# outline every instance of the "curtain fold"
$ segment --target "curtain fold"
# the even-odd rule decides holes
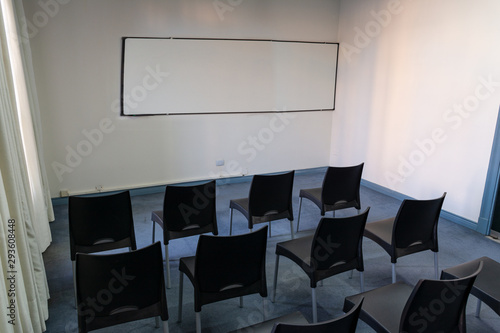
[[[48,317],[48,302],[49,294],[42,253],[50,243],[51,239],[49,224],[49,219],[53,219],[52,207],[47,198],[48,193],[44,174],[43,161],[40,160],[41,152],[33,122],[39,115],[36,93],[34,89],[29,43],[20,38],[19,17],[23,12],[21,0],[0,0],[0,261],[2,268],[0,272],[0,303],[6,312],[1,311],[0,322],[0,332],[43,332],[45,328],[45,321]]]

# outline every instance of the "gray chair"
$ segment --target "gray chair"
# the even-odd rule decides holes
[[[293,190],[294,170],[286,173],[267,175],[254,175],[250,187],[249,196],[245,198],[235,199],[230,200],[230,236],[232,234],[233,209],[240,211],[248,221],[248,228],[252,231],[254,224],[269,222],[269,235],[271,238],[271,221],[286,219],[290,220],[291,237],[294,238],[293,223],[292,190]]]
[[[401,332],[410,333],[438,332],[451,333],[466,333],[465,315],[466,303],[473,284],[482,267],[481,262],[472,273],[464,278],[451,280],[419,280],[415,287],[406,284],[401,282],[395,283],[345,298],[344,307],[344,312],[348,311],[363,298],[363,304],[361,309],[360,318],[377,332],[397,333]]]
[[[454,279],[463,277],[470,273],[472,268],[477,266],[479,262],[483,262],[483,268],[477,277],[471,290],[471,294],[478,298],[475,317],[479,317],[481,308],[481,302],[485,303],[500,316],[500,263],[486,256],[456,266],[445,269],[442,272],[442,278],[447,279]]]
[[[216,215],[216,182],[214,180],[200,184],[182,186],[172,185],[166,186],[162,211],[153,211],[151,216],[152,224],[152,241],[154,244],[155,238],[155,225],[157,224],[163,229],[163,241],[165,250],[165,254],[167,283],[167,289],[171,287],[170,261],[168,247],[170,241],[176,239],[207,233],[218,234],[217,220]]]
[[[335,218],[335,210],[350,208],[355,208],[360,213],[361,206],[360,197],[360,184],[364,163],[355,166],[341,167],[329,167],[326,172],[323,181],[322,186],[317,188],[301,189],[299,193],[299,209],[297,223],[297,232],[299,231],[299,227],[302,203],[303,197],[310,200],[321,210],[321,216],[324,216],[326,212],[332,211]]]
[[[364,236],[374,241],[382,247],[391,256],[392,270],[392,283],[396,283],[396,270],[395,266],[398,258],[419,252],[430,250],[434,253],[435,279],[439,279],[438,258],[438,223],[441,210],[446,194],[445,192],[441,197],[429,200],[404,200],[401,205],[397,214],[395,217],[374,222],[367,223],[364,232]]]
[[[364,269],[363,262],[362,246],[363,234],[369,210],[369,207],[362,214],[343,218],[323,218],[321,219],[314,235],[299,238],[276,244],[276,262],[274,278],[274,285],[272,301],[275,301],[279,263],[280,255],[288,258],[298,265],[309,277],[312,296],[312,305],[313,323],[317,323],[317,312],[316,291],[317,283],[327,278],[343,272],[350,271],[356,268],[360,273],[360,285],[361,291],[364,291],[363,274]]]
[[[201,332],[201,309],[204,305],[240,296],[240,308],[243,303],[242,295],[260,294],[263,298],[264,306],[267,295],[267,288],[265,266],[267,238],[267,226],[251,233],[234,236],[218,236],[200,235],[195,256],[181,258],[179,268],[180,274],[178,318],[180,323],[182,319],[183,275],[187,275],[194,288],[194,305],[196,316],[196,332]]]
[[[157,327],[159,327],[159,317],[163,322],[163,332],[168,333],[168,313],[163,271],[163,263],[161,249],[161,244],[158,242],[147,247],[134,251],[115,254],[101,255],[77,253],[76,258],[76,280],[78,308],[78,329],[82,333],[133,321],[149,318],[155,318]]]

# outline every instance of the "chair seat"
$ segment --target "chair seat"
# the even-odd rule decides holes
[[[320,186],[319,188],[301,189],[299,193],[299,197],[301,197],[309,199],[321,209],[322,204],[321,199],[321,195],[322,189]]]
[[[497,262],[488,257],[482,257],[474,260],[443,270],[442,275],[442,279],[452,279],[464,277],[470,274],[470,273],[479,263],[481,260],[483,263],[483,267],[481,271],[478,275],[472,288],[471,293],[472,294],[485,303],[499,315],[500,315],[500,263]]]
[[[374,241],[381,246],[390,254],[391,252],[392,235],[395,218],[389,218],[389,219],[379,220],[381,221],[371,222],[366,224],[364,232],[364,236]]]
[[[312,234],[311,236],[303,237],[279,243],[276,246],[276,254],[284,256],[290,259],[300,266],[307,273],[313,271],[306,268],[310,267],[311,259],[311,247],[314,237]]]
[[[195,256],[190,256],[192,257],[184,257],[180,259],[179,266],[179,270],[185,274],[192,282],[194,278],[195,268]]]
[[[399,332],[399,325],[403,310],[414,288],[401,282],[378,288],[370,291],[347,297],[345,299],[343,311],[347,312],[364,297],[364,299],[360,315],[360,319],[379,332]],[[393,319],[398,317],[398,321]]]
[[[271,332],[275,323],[284,323],[294,325],[302,325],[309,324],[307,319],[298,311],[293,313],[259,323],[243,328],[237,329],[228,333],[252,332],[255,333],[267,333]]]
[[[183,230],[178,231],[168,230],[163,240],[164,244],[168,244],[170,240],[182,238],[197,235],[211,232],[217,235],[217,231],[214,231],[214,228],[212,224],[207,225],[200,228],[198,225],[190,225],[186,226]],[[164,228],[163,215],[163,211],[153,211],[151,216],[151,220],[159,225],[163,230]]]
[[[234,199],[230,200],[230,209],[235,209],[239,211],[248,219],[249,219],[249,198],[241,198],[239,199]]]

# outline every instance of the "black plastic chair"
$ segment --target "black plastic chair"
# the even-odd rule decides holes
[[[234,199],[230,201],[230,235],[232,235],[232,230],[233,208],[239,211],[248,219],[248,228],[252,231],[254,224],[269,222],[269,236],[271,236],[271,221],[287,218],[290,221],[291,235],[294,239],[293,222],[292,195],[294,175],[294,171],[290,171],[282,174],[266,175],[254,175],[251,184],[248,198]]]
[[[300,266],[310,279],[310,283],[312,295],[312,303],[313,323],[317,323],[316,287],[318,282],[334,275],[351,270],[356,269],[360,272],[360,283],[361,291],[364,292],[363,270],[364,272],[362,248],[363,232],[369,211],[369,207],[362,214],[341,218],[323,218],[321,219],[314,235],[308,236],[276,244],[276,264],[275,268],[273,296],[272,301],[275,301],[279,261],[279,256],[285,256]]]
[[[136,250],[136,243],[131,201],[129,190],[114,194],[90,196],[73,196],[68,198],[68,210],[70,249],[70,255],[72,262],[74,279],[75,277],[75,260],[77,252],[84,253],[91,253],[118,249],[127,247],[131,250]]]
[[[438,332],[450,333],[461,332],[466,333],[465,313],[466,303],[475,278],[482,268],[482,262],[471,275],[460,279],[450,280],[419,280],[415,287],[399,282],[345,298],[344,307],[344,312],[348,311],[364,297],[363,304],[361,309],[360,318],[377,332],[391,332],[420,333],[427,332],[431,333]]]
[[[168,314],[163,271],[163,264],[160,241],[147,247],[134,251],[116,254],[98,255],[77,253],[76,258],[76,277],[78,312],[78,322],[79,332],[87,332],[128,322],[155,317],[157,327],[159,326],[158,317],[163,321],[163,331],[168,333]]]
[[[360,312],[363,301],[362,298],[349,312],[337,318],[315,324],[299,325],[280,323],[275,324],[271,333],[329,333],[333,332],[338,333],[355,333]]]
[[[179,300],[179,323],[182,319],[183,275],[185,274],[194,286],[194,305],[196,316],[196,332],[201,332],[201,321],[200,314],[202,306],[212,303],[240,296],[240,306],[242,306],[242,296],[258,293],[263,297],[267,297],[267,289],[265,267],[265,260],[267,240],[267,225],[256,232],[234,236],[217,236],[201,235],[198,242],[196,256],[181,258],[179,267],[180,273]]]
[[[367,223],[364,232],[364,236],[374,241],[378,244],[391,256],[392,270],[392,283],[396,283],[396,273],[395,266],[398,258],[415,253],[429,250],[434,251],[435,279],[439,279],[438,258],[438,223],[441,210],[446,194],[445,192],[440,198],[429,200],[404,200],[401,205],[397,214],[395,217],[374,222]]]
[[[216,181],[214,180],[202,184],[187,186],[176,186],[170,185],[166,186],[163,207],[163,211],[153,211],[151,216],[152,224],[152,242],[155,242],[155,225],[158,224],[163,230],[163,242],[165,250],[165,254],[167,283],[167,288],[171,288],[171,279],[168,246],[170,240],[208,233],[218,235],[216,212]]]
[[[479,317],[481,308],[481,302],[485,303],[495,312],[500,316],[500,263],[488,257],[483,257],[452,267],[442,270],[442,279],[451,279],[460,278],[468,275],[472,267],[476,267],[479,262],[483,262],[483,267],[481,271],[478,275],[472,288],[471,294],[478,298],[475,317]]]
[[[299,193],[299,210],[297,222],[297,233],[299,230],[300,216],[303,197],[310,200],[321,210],[321,216],[325,216],[325,212],[333,211],[333,217],[335,217],[335,211],[347,208],[356,208],[359,215],[361,208],[360,193],[360,184],[364,163],[355,166],[341,167],[328,167],[324,177],[322,187],[306,189],[301,189]]]

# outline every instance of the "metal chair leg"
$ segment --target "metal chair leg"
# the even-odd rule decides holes
[[[475,317],[478,318],[480,317],[481,305],[482,303],[480,299],[478,299],[477,302],[476,308]]]
[[[166,266],[165,271],[166,269],[167,282],[166,286],[168,290],[169,289],[171,288],[171,279],[169,259],[168,244],[165,244],[165,258]]]
[[[78,309],[77,298],[76,281],[76,262],[74,261],[72,261],[73,280],[74,290],[75,304],[74,302],[75,308],[76,309]]]
[[[233,214],[233,210],[231,207],[230,212],[230,226],[229,235],[232,235],[232,222]]]
[[[297,222],[297,232],[299,232],[300,215],[301,212],[302,198],[301,196],[299,199],[299,208]]]
[[[279,260],[279,255],[277,255],[276,258],[275,268],[274,277],[273,287],[272,302],[273,304],[275,301],[276,292],[277,286],[277,278],[278,274]]]
[[[312,307],[313,323],[317,323],[317,307],[316,292],[316,288],[311,288],[312,294]]]
[[[178,321],[179,323],[182,322],[182,312],[183,294],[183,272],[180,272],[179,283],[179,295],[178,314]]]
[[[154,243],[155,239],[155,224],[156,224],[153,220],[152,223],[152,244]]]
[[[434,252],[434,257],[435,279],[437,280],[439,279],[438,270],[439,272],[438,265],[438,252]]]
[[[294,235],[293,224],[293,220],[290,220],[291,237],[291,239],[294,239]]]
[[[396,272],[395,265],[397,264],[393,263],[392,264],[392,283],[395,283],[396,281]]]
[[[165,333],[169,333],[169,330],[168,321],[164,321],[162,322],[163,324],[163,332]]]
[[[201,316],[200,312],[196,312],[195,315],[196,313],[196,333],[201,333]]]

